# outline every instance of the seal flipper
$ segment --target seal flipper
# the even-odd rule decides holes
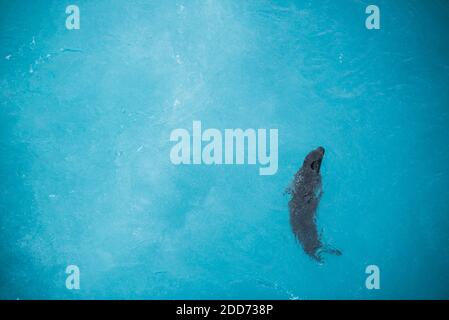
[[[341,256],[342,254],[343,253],[339,250],[328,245],[325,245],[321,250],[321,251],[326,253],[331,254],[338,256]]]
[[[317,264],[323,265],[324,263],[324,261],[321,255],[321,252],[317,251],[316,253],[308,255],[311,257],[311,258],[317,262],[319,263]]]
[[[293,195],[294,189],[293,183],[291,184],[287,187],[286,188],[283,193],[283,195]]]

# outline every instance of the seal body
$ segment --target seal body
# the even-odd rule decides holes
[[[317,229],[316,216],[318,206],[322,192],[322,187],[320,170],[325,151],[323,147],[318,147],[307,155],[300,170],[295,175],[294,180],[288,192],[292,195],[289,202],[290,222],[293,233],[295,237],[302,246],[306,254],[318,262],[322,262],[321,253],[324,251],[338,255],[342,253],[338,250],[323,246],[320,236]]]

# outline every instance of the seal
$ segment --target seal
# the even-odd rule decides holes
[[[286,191],[292,196],[289,202],[290,222],[293,234],[302,246],[306,254],[318,262],[323,263],[322,253],[325,252],[341,256],[341,252],[328,246],[324,246],[318,233],[316,221],[317,209],[322,193],[322,187],[320,170],[325,151],[324,147],[319,147],[309,153],[305,158],[302,166],[296,174],[291,185]]]

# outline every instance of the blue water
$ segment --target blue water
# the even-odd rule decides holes
[[[381,30],[365,29],[365,1],[117,1],[0,1],[0,299],[107,299],[214,298],[332,299],[449,298],[449,38],[448,1],[374,1],[381,9]],[[259,176],[256,166],[174,166],[170,161],[170,132],[177,128],[191,129],[193,120],[200,120],[205,128],[277,128],[279,132],[279,170],[275,176]],[[342,257],[326,256],[323,266],[311,260],[294,240],[289,227],[288,198],[283,193],[308,152],[321,144],[326,150],[322,171],[324,192],[318,214],[324,241],[343,251]],[[80,6],[81,30],[67,30],[65,7],[71,3]],[[367,290],[365,268],[372,264],[380,268],[380,290]],[[80,290],[67,290],[65,268],[76,264],[80,270]]]

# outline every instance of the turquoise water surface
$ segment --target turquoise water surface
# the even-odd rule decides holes
[[[0,1],[0,299],[364,299],[449,298],[449,36],[449,1],[295,1],[146,1],[140,0]],[[170,133],[177,128],[192,130],[193,120],[200,120],[204,128],[276,128],[279,133],[279,169],[275,175],[260,176],[255,165],[173,165],[170,160]],[[309,258],[294,240],[289,226],[288,197],[284,192],[308,152],[321,144],[326,150],[322,169],[323,191],[318,213],[323,240],[343,251],[342,257],[326,256],[322,266]],[[367,30],[365,9],[370,3],[380,7],[381,29]],[[80,8],[80,30],[66,29],[66,6],[73,4]],[[365,286],[367,265],[380,267],[380,290],[368,290]],[[80,267],[80,290],[66,288],[67,265]]]

